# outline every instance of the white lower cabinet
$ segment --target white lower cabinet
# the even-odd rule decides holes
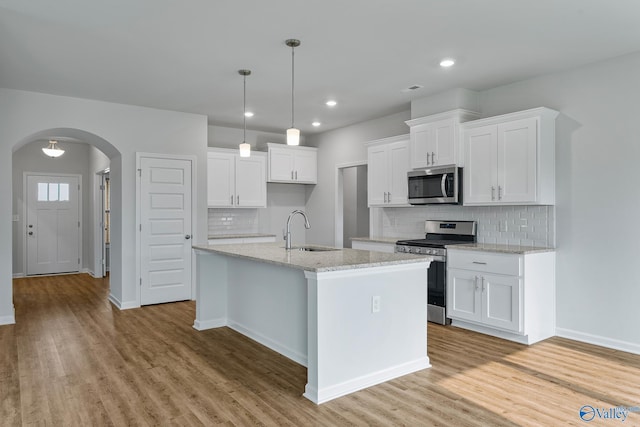
[[[531,344],[555,335],[555,252],[544,252],[520,254],[506,254],[475,251],[447,249],[447,316],[451,318],[453,325],[527,344]]]

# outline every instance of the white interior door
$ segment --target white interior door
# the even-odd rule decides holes
[[[27,275],[50,274],[70,272],[76,272],[80,270],[80,245],[79,196],[80,192],[79,177],[75,176],[49,176],[27,175],[27,226],[25,231],[27,235]]]
[[[140,257],[141,267],[141,305],[187,300],[191,298],[191,252],[192,184],[191,161],[187,160],[142,157],[140,161],[141,173],[140,199],[141,207],[140,215],[141,221]]]

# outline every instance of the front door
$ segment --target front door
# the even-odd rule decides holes
[[[26,275],[32,275],[76,272],[80,271],[80,249],[79,193],[80,188],[78,176],[51,176],[27,175],[27,220],[26,235],[27,256]]]
[[[190,160],[142,157],[140,161],[141,176],[140,195],[141,208],[140,213],[141,252],[140,256],[141,280],[141,305],[178,301],[191,299],[191,260],[192,177]]]

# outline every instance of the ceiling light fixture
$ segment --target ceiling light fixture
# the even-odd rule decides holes
[[[243,138],[243,142],[239,145],[240,157],[250,157],[251,151],[251,145],[246,142],[246,117],[248,117],[246,109],[246,77],[251,74],[251,71],[246,69],[242,69],[237,72],[243,76]]]
[[[444,68],[447,68],[452,66],[455,64],[455,60],[450,58],[445,58],[440,62],[440,66]]]
[[[64,154],[65,150],[62,149],[57,146],[58,141],[54,140],[49,140],[49,144],[47,147],[43,147],[42,150],[46,155],[52,158],[56,158],[59,157]]]
[[[328,100],[326,103],[327,106],[332,107],[336,106],[337,104],[338,103],[334,100]]]
[[[292,65],[291,82],[292,86],[291,95],[291,128],[287,129],[286,133],[287,137],[287,145],[292,145],[296,146],[299,145],[300,135],[300,130],[294,127],[294,63],[294,49],[300,45],[300,40],[294,39],[288,39],[284,42],[287,46],[291,47],[292,61]]]

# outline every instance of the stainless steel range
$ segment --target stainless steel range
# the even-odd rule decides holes
[[[425,225],[425,239],[396,241],[395,252],[428,255],[434,257],[429,269],[428,278],[428,321],[445,325],[450,323],[450,319],[446,318],[446,246],[458,244],[476,243],[476,231],[477,225],[475,221],[440,221],[426,220]]]

